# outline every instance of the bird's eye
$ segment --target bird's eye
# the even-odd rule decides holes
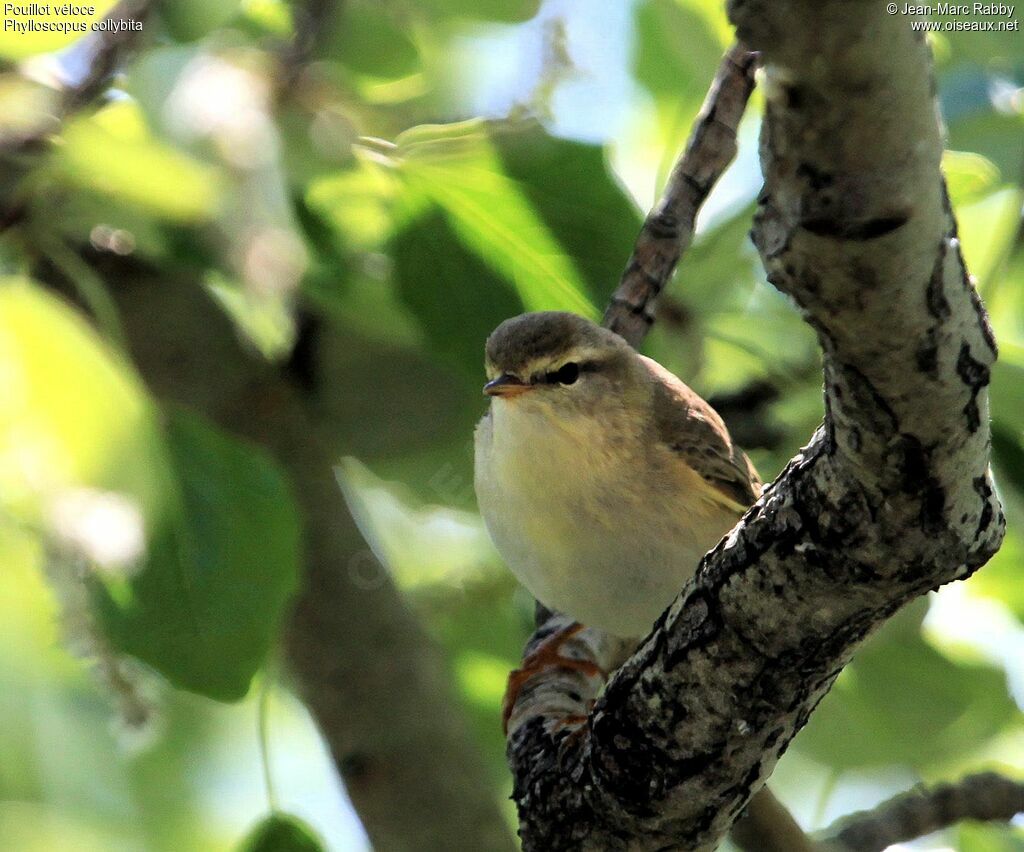
[[[548,374],[547,378],[550,383],[556,383],[564,385],[571,385],[576,382],[580,374],[580,368],[578,363],[570,362],[565,364],[555,372]]]

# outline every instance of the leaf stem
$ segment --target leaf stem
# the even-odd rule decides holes
[[[276,678],[277,662],[275,654],[267,663],[262,674],[259,690],[257,713],[258,741],[263,778],[269,810],[273,813],[278,812],[278,799],[272,776],[269,729],[269,719],[270,699]]]

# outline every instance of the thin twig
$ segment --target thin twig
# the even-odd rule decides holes
[[[965,777],[958,782],[926,788],[922,787],[899,795],[871,809],[844,817],[823,833],[824,848],[838,852],[879,852],[894,844],[922,837],[965,820],[1005,822],[1024,812],[1024,783],[1016,782],[991,771]]]
[[[618,333],[636,348],[654,322],[654,303],[670,279],[681,256],[691,243],[699,209],[715,184],[735,156],[737,149],[737,129],[753,87],[757,55],[738,42],[724,56],[683,154],[673,168],[662,198],[648,214],[626,268],[604,316],[604,325]]]

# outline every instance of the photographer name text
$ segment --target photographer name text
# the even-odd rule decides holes
[[[954,16],[966,16],[971,15],[983,17],[1011,17],[1015,9],[1015,5],[1001,4],[985,4],[981,3],[967,4],[940,3],[932,5],[904,4],[899,8],[899,13],[905,15]]]

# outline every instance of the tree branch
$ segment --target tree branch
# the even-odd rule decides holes
[[[1024,812],[1024,784],[1007,779],[995,773],[988,772],[969,776],[955,783],[916,789],[899,795],[869,810],[853,814],[843,818],[823,833],[822,841],[826,849],[837,849],[843,852],[880,852],[894,844],[922,837],[965,820],[1005,822]]]
[[[699,208],[735,156],[737,129],[753,88],[757,54],[735,44],[723,57],[688,142],[671,173],[661,200],[648,214],[619,285],[607,308],[603,323],[639,347],[654,321],[653,309],[659,295],[670,280],[680,258],[692,240]],[[551,676],[532,678],[521,692],[508,722],[508,732],[513,732],[524,717],[541,716],[556,730],[579,731],[609,673],[621,664],[632,648],[596,630],[586,628],[562,646],[564,655],[592,662],[591,673],[564,669],[547,672]],[[742,849],[760,852],[803,852],[813,845],[783,805],[766,788],[756,795],[738,822],[733,839]],[[524,653],[528,655],[548,637],[572,625],[572,619],[539,606],[537,628]]]
[[[974,572],[999,548],[1005,524],[988,472],[987,381],[996,350],[980,300],[965,270],[939,168],[941,150],[927,47],[903,18],[887,15],[880,3],[737,0],[729,8],[740,38],[764,57],[767,103],[761,141],[765,184],[752,234],[773,284],[795,300],[818,335],[824,354],[826,422],[736,527],[711,553],[635,655],[619,670],[587,716],[568,727],[552,716],[558,674],[546,673],[527,686],[533,709],[516,707],[509,749],[525,849],[712,849],[717,845],[862,641],[904,604],[930,589]]]
[[[670,279],[680,258],[692,241],[698,212],[707,196],[735,156],[737,149],[736,133],[754,84],[757,55],[738,43],[725,54],[694,126],[687,147],[671,172],[663,196],[647,216],[619,284],[605,313],[603,324],[637,348],[654,321],[654,303]]]

